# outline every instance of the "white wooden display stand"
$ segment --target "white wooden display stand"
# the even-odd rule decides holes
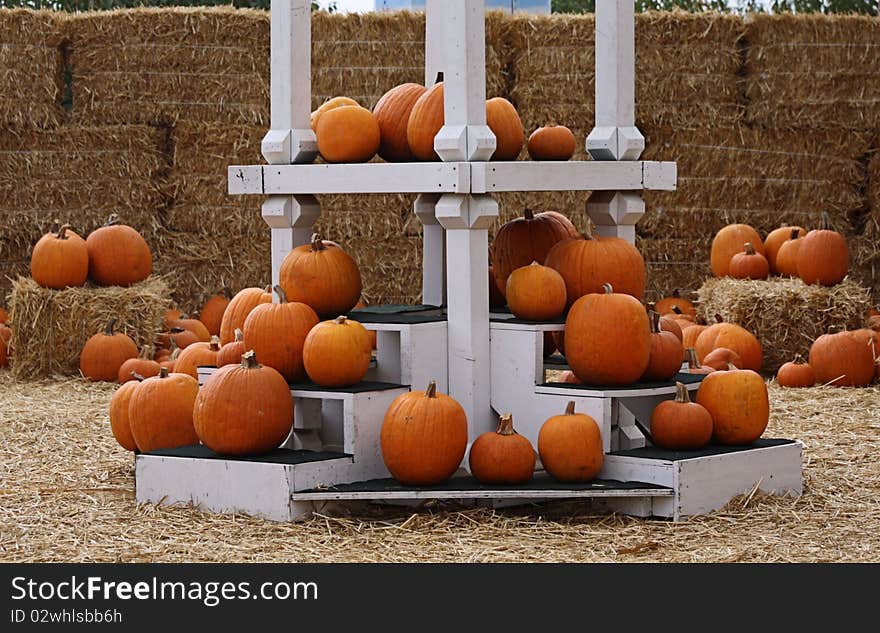
[[[137,500],[192,504],[214,512],[237,511],[282,521],[308,516],[317,501],[355,499],[384,500],[467,499],[490,503],[524,499],[591,498],[625,513],[678,519],[721,507],[734,496],[757,488],[779,494],[801,494],[801,444],[784,440],[733,450],[716,447],[688,454],[653,450],[647,436],[652,407],[675,392],[673,383],[617,389],[544,383],[543,332],[563,329],[562,323],[524,323],[506,314],[490,314],[487,282],[488,231],[499,215],[494,193],[510,191],[591,191],[587,211],[599,234],[635,241],[635,226],[645,209],[640,190],[674,190],[677,179],[675,162],[639,161],[645,142],[634,121],[634,0],[598,0],[596,10],[596,124],[585,141],[592,161],[491,161],[496,139],[486,124],[484,0],[427,0],[425,85],[430,85],[443,72],[445,124],[433,142],[441,161],[413,163],[317,164],[317,143],[309,123],[311,104],[311,3],[307,0],[273,0],[271,15],[271,125],[261,148],[268,165],[229,166],[229,194],[268,195],[261,212],[271,231],[273,283],[277,283],[282,259],[294,247],[308,242],[321,209],[314,194],[417,193],[414,212],[423,224],[422,309],[389,316],[367,309],[351,315],[378,333],[377,359],[364,384],[352,390],[326,391],[310,386],[292,385],[296,408],[293,432],[281,450],[257,458],[223,459],[198,446],[136,456]],[[423,389],[432,379],[463,406],[468,418],[470,441],[496,427],[498,413],[514,412],[516,429],[536,445],[540,426],[547,417],[562,412],[570,399],[599,422],[606,454],[601,478],[588,484],[560,485],[540,470],[532,483],[515,488],[483,486],[468,476],[457,476],[440,486],[409,488],[390,480],[377,442],[387,404],[406,389]],[[200,379],[205,380],[212,368],[200,368]]]

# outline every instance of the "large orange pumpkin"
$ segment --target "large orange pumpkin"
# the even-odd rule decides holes
[[[148,245],[140,233],[130,226],[118,223],[118,217],[113,213],[105,225],[89,234],[86,240],[89,259],[89,275],[94,282],[102,286],[129,286],[147,279],[152,271],[152,256]]]
[[[181,352],[176,362],[175,368],[175,372],[187,374],[197,379],[198,375],[197,368],[200,366],[218,366],[217,360],[220,349],[219,338],[214,336],[210,342],[199,342],[189,346]]]
[[[445,122],[443,82],[439,81],[425,91],[413,104],[407,124],[407,141],[411,152],[415,159],[422,161],[432,161],[440,160],[434,149],[434,138]]]
[[[376,153],[380,146],[381,137],[379,125],[373,113],[360,106],[342,106],[325,111],[318,121],[316,129],[317,147],[324,160],[331,163],[360,163],[369,161]]]
[[[136,389],[144,378],[133,376],[131,381],[125,382],[114,392],[110,402],[109,415],[111,431],[117,441],[126,451],[138,451],[137,445],[132,435],[129,417],[129,405],[131,397]]]
[[[536,461],[536,453],[529,440],[514,431],[512,415],[508,413],[500,416],[499,426],[496,431],[483,433],[472,444],[469,454],[469,471],[479,482],[486,484],[523,484],[533,477]]]
[[[863,341],[846,331],[819,336],[812,344],[809,353],[809,363],[814,370],[816,382],[822,385],[845,386],[867,386],[873,381],[875,372],[874,361],[869,346]]]
[[[600,385],[627,385],[636,382],[644,373],[649,364],[651,351],[651,333],[649,319],[642,305],[632,296],[613,292],[611,284],[605,284],[602,294],[595,293],[587,294],[576,301],[568,313],[565,328],[565,356],[572,371],[585,383]]]
[[[812,367],[809,363],[804,363],[800,354],[798,354],[793,361],[785,362],[779,369],[776,376],[777,382],[782,387],[796,388],[813,387],[816,382],[815,373]]]
[[[516,218],[507,222],[500,227],[496,235],[490,255],[493,269],[500,290],[505,293],[508,278],[513,271],[536,261],[543,264],[552,247],[559,242],[578,235],[577,230],[568,218],[556,212],[546,212],[534,214],[530,209],[526,209],[522,218]]]
[[[775,272],[782,276],[791,277],[797,277],[797,259],[799,250],[803,242],[803,236],[796,229],[792,229],[788,240],[782,243],[777,252],[775,260]]]
[[[486,118],[488,126],[496,137],[496,149],[491,158],[498,161],[511,161],[516,160],[524,144],[524,132],[521,120],[513,104],[503,97],[496,97],[486,101]]]
[[[517,318],[534,321],[545,321],[554,319],[563,314],[567,303],[565,283],[560,274],[554,269],[534,263],[515,270],[508,277],[506,289],[507,303],[512,314]]]
[[[803,236],[806,232],[805,228],[798,226],[782,226],[769,233],[764,241],[764,253],[769,265],[770,272],[774,274],[780,273],[776,265],[777,255],[782,245],[787,241]]]
[[[684,349],[680,340],[674,333],[662,330],[660,326],[660,314],[651,310],[649,317],[651,328],[651,337],[649,362],[642,375],[642,379],[652,381],[667,381],[677,374],[684,360]]]
[[[93,381],[100,381],[115,382],[118,378],[119,369],[126,360],[138,357],[139,351],[133,340],[123,333],[114,333],[116,318],[111,318],[104,332],[96,334],[89,338],[84,345],[80,355],[80,370],[85,377]]]
[[[676,382],[676,395],[674,399],[661,402],[652,411],[650,422],[650,434],[655,445],[671,450],[693,450],[703,447],[710,441],[713,431],[713,419],[708,410],[700,404],[690,401],[688,390],[683,383]]]
[[[763,242],[755,229],[745,224],[732,224],[724,227],[716,234],[711,245],[710,258],[711,270],[716,277],[723,277],[728,275],[730,261],[734,254],[743,252],[745,243],[749,242],[754,245],[756,251],[764,255],[764,249]]]
[[[586,482],[595,478],[602,468],[604,456],[601,434],[598,424],[590,415],[575,413],[575,402],[568,403],[564,414],[550,417],[540,427],[538,439],[538,450],[543,467],[552,477],[562,482]]]
[[[729,276],[736,279],[746,279],[757,280],[766,279],[769,274],[769,264],[765,256],[757,252],[754,247],[749,241],[744,244],[744,252],[734,254],[730,261],[728,271]]]
[[[212,295],[205,303],[199,315],[199,319],[206,327],[210,335],[215,335],[219,336],[223,315],[232,298],[231,290],[225,286],[223,293]]]
[[[295,248],[285,256],[280,269],[280,285],[291,302],[301,302],[310,306],[321,318],[331,318],[349,312],[358,302],[362,289],[360,272],[353,258],[337,245],[323,241],[315,235],[312,242]],[[265,356],[258,351],[258,356],[265,361]]]
[[[538,161],[566,161],[572,158],[576,149],[577,142],[573,133],[568,127],[561,125],[551,125],[537,128],[528,138],[527,150],[531,159]]]
[[[363,379],[368,369],[372,354],[371,340],[368,331],[359,323],[341,316],[333,320],[324,321],[312,327],[305,339],[302,353],[305,370],[308,376],[313,382],[326,387],[344,387],[354,385]]]
[[[260,365],[253,351],[247,351],[241,358],[240,364],[227,365],[219,368],[208,378],[195,399],[193,417],[194,429],[203,444],[219,454],[234,455],[247,455],[265,453],[279,447],[288,436],[292,427],[294,414],[294,403],[287,382],[279,372],[268,366]]]
[[[731,368],[723,371],[716,371],[706,376],[702,381],[697,394],[697,403],[706,408],[712,416],[714,441],[723,445],[748,445],[761,437],[769,421],[769,400],[767,388],[763,379],[757,372],[747,369]]]
[[[381,140],[378,155],[389,162],[402,162],[411,161],[414,157],[409,147],[407,139],[407,126],[412,109],[419,97],[426,92],[426,88],[421,84],[411,83],[404,83],[393,88],[385,93],[378,101],[373,109],[373,113],[379,126]]]
[[[414,391],[398,396],[390,405],[384,417],[380,434],[380,442],[383,461],[393,477],[405,485],[433,485],[441,483],[453,475],[458,468],[466,451],[468,439],[468,424],[465,411],[457,401],[445,394],[437,392],[435,382],[431,381],[425,391]]]
[[[743,365],[742,369],[750,369],[757,372],[761,370],[763,362],[763,352],[761,344],[753,334],[741,326],[733,323],[724,322],[720,315],[716,315],[716,323],[710,326],[700,333],[696,340],[695,347],[700,361],[704,363],[704,358],[714,349],[722,347],[732,350],[740,356]]]
[[[233,341],[235,330],[241,328],[249,313],[258,305],[272,302],[271,287],[262,288],[250,287],[237,292],[224,312],[221,323],[220,338],[221,346]]]
[[[193,424],[193,408],[199,389],[197,381],[189,375],[177,373],[169,373],[164,367],[157,376],[145,380],[136,387],[130,398],[128,415],[132,436],[139,450],[145,452],[161,449],[197,444],[199,439],[195,432]]]
[[[646,273],[645,262],[638,250],[626,240],[615,237],[600,237],[587,233],[583,237],[565,240],[556,244],[547,255],[545,265],[555,269],[560,273],[565,281],[569,306],[580,297],[590,293],[600,293],[604,283],[610,283],[618,293],[630,295],[640,301],[644,294],[646,283]]]
[[[31,275],[35,282],[41,286],[54,289],[82,286],[87,279],[89,266],[89,255],[85,241],[70,230],[70,226],[65,224],[56,231],[45,234],[38,240],[33,249],[30,262]]]
[[[844,279],[849,269],[849,254],[846,239],[839,233],[830,229],[830,221],[827,213],[823,213],[823,228],[810,231],[804,238],[797,255],[797,274],[807,284],[819,284],[827,286],[835,285]]]

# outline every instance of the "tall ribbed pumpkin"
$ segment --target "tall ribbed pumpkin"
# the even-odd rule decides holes
[[[443,126],[445,120],[443,82],[439,81],[417,98],[411,110],[407,125],[407,141],[411,152],[415,159],[422,161],[432,161],[440,160],[434,149],[434,138]]]
[[[383,461],[394,478],[406,485],[433,485],[441,483],[453,475],[458,468],[466,451],[468,439],[468,424],[465,412],[459,403],[447,395],[437,392],[435,382],[431,381],[426,390],[410,392],[399,396],[391,403],[384,417],[380,434],[380,441]]]
[[[355,307],[360,297],[362,289],[360,272],[354,259],[334,243],[323,241],[316,234],[311,243],[294,248],[284,258],[279,273],[280,283],[289,301],[307,303],[321,318],[334,318],[341,314],[345,314]]]
[[[486,117],[488,126],[496,137],[496,149],[491,158],[498,161],[512,161],[517,159],[525,141],[524,131],[521,120],[513,104],[501,97],[496,97],[486,101]]]
[[[575,301],[568,313],[565,328],[565,356],[573,372],[585,383],[599,385],[627,385],[636,382],[643,374],[648,366],[651,352],[651,337],[649,320],[644,308],[638,300],[626,294],[614,293],[611,285],[605,283],[602,294],[590,293]]]
[[[380,129],[381,142],[378,152],[379,156],[390,162],[401,162],[412,161],[414,157],[407,139],[407,128],[411,112],[416,101],[427,90],[423,85],[414,83],[406,83],[395,87],[384,94],[375,105],[373,112]]]
[[[293,423],[294,405],[287,382],[279,372],[268,366],[260,365],[253,351],[248,351],[243,355],[239,364],[226,365],[213,373],[202,387],[195,401],[193,419],[195,431],[204,445],[217,453],[231,455],[245,455],[265,453],[278,447],[289,435]]]
[[[132,435],[139,450],[143,452],[166,448],[172,448],[199,443],[193,425],[193,408],[199,388],[197,380],[188,375],[177,373],[170,373],[163,367],[158,376],[146,379],[137,386],[130,398],[128,415]]]
[[[249,313],[258,305],[272,302],[271,287],[262,288],[250,287],[237,292],[225,310],[221,321],[220,336],[221,346],[234,340],[234,331],[242,327]]]

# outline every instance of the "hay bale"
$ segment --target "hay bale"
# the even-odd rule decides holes
[[[831,287],[805,284],[799,279],[741,280],[726,278],[708,278],[697,292],[699,301],[698,313],[709,321],[714,323],[714,314],[720,314],[725,321],[736,323],[752,332],[761,343],[764,351],[764,370],[773,371],[799,353],[806,357],[812,341],[833,327],[852,329],[862,327],[866,312],[870,305],[870,295],[868,290],[848,277],[841,283]]]
[[[58,375],[79,375],[79,357],[83,346],[90,336],[103,330],[111,317],[117,318],[116,330],[130,336],[139,347],[152,346],[162,326],[165,311],[170,304],[170,294],[165,280],[154,274],[145,281],[127,288],[88,286],[58,290],[43,288],[29,277],[18,277],[14,282],[9,303],[11,321],[14,325],[11,343],[14,353],[11,370],[14,377],[28,379]]]

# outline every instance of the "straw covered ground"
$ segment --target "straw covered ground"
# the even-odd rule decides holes
[[[438,506],[417,509],[365,506],[348,514],[326,513],[302,524],[277,524],[241,516],[203,514],[188,508],[161,508],[134,503],[132,458],[114,443],[105,415],[113,387],[75,381],[14,382],[7,371],[0,372],[0,557],[3,561],[113,561],[470,562],[586,562],[590,561],[671,562],[786,561],[877,561],[880,550],[880,484],[875,457],[880,445],[880,389],[824,388],[784,391],[771,384],[772,418],[767,435],[797,438],[804,442],[804,495],[796,500],[748,493],[730,503],[726,509],[678,524],[595,512],[580,504],[559,503],[515,509],[496,510]]]

